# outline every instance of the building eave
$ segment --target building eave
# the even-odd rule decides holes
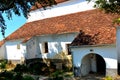
[[[71,46],[68,48],[72,48],[70,49],[75,48],[81,48],[94,47],[103,47],[107,46],[105,47],[109,46],[107,47],[112,46],[116,46],[116,44],[114,43],[112,44],[101,44],[91,45],[87,45],[75,46]]]

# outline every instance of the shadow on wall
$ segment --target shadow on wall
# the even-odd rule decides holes
[[[55,63],[57,68],[57,64],[61,63],[59,64],[61,64],[61,69],[67,69],[68,71],[72,69],[72,60],[71,56],[68,55],[64,52],[63,51],[59,52],[59,53],[54,55],[53,59],[51,59],[51,62]]]
[[[79,33],[77,36],[73,41],[71,44],[73,46],[86,45],[93,45],[97,43],[98,43],[98,38],[99,32],[93,35],[87,34],[85,34],[85,31],[84,33],[81,29]]]

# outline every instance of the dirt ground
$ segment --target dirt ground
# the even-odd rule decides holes
[[[101,75],[95,74],[89,74],[89,75],[82,77],[72,77],[74,76],[68,77],[64,77],[64,79],[62,80],[120,80],[120,76],[117,76],[111,79],[105,79],[106,77]],[[38,76],[40,77],[34,80],[53,80],[48,78],[50,77],[46,77],[40,76],[42,77]],[[60,78],[60,80],[61,80],[61,79]]]
[[[89,74],[89,75],[82,77],[66,77],[62,80],[106,80],[104,78],[106,77],[102,76],[93,74],[95,75],[91,74]],[[47,76],[47,78],[43,77],[42,77],[38,79],[41,80],[49,80]],[[119,80],[120,80],[120,79],[119,78]]]
[[[76,80],[105,80],[105,76],[96,74],[89,74],[89,75],[82,77],[78,77],[74,79]]]
[[[109,79],[102,75],[94,74],[89,74],[89,75],[82,77],[78,77],[74,79],[77,80],[120,80],[120,76],[117,76],[110,78]]]

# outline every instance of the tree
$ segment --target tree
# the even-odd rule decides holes
[[[12,19],[12,14],[14,14],[20,16],[22,13],[26,19],[27,18],[27,14],[29,13],[31,6],[33,6],[33,5],[37,7],[38,7],[36,4],[36,2],[40,4],[42,8],[43,6],[44,10],[46,6],[51,6],[57,3],[56,2],[55,0],[0,0],[0,26],[2,34],[4,37],[6,27],[4,18],[3,18],[2,14],[5,13],[8,19]]]
[[[119,14],[120,16],[120,0],[85,0],[89,2],[92,1],[95,3],[94,6],[96,8],[102,9],[103,10],[107,13]],[[117,18],[113,20],[113,23],[120,24],[120,18]]]
[[[99,8],[103,10],[104,10],[109,13],[109,12],[114,13],[120,14],[120,0],[86,0],[90,2],[91,1],[93,1],[95,3],[94,7]]]

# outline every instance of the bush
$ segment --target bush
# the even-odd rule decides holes
[[[63,75],[63,71],[58,70],[54,72],[54,74],[53,72],[51,76],[56,77],[60,76],[58,75]]]
[[[68,72],[72,71],[72,68],[69,67],[65,65],[62,66],[64,72]]]
[[[30,76],[27,75],[23,77],[23,80],[35,80]]]
[[[0,62],[0,67],[1,69],[5,69],[6,68],[7,60],[4,60]]]
[[[0,80],[12,80],[14,72],[13,74],[13,72],[3,71],[5,72],[1,72],[0,75]]]
[[[0,80],[34,80],[32,77],[27,75],[23,77],[23,73],[19,72],[16,73],[5,71],[1,73],[0,74]]]
[[[63,71],[59,70],[55,71],[51,76],[53,77],[53,80],[64,80],[63,77]]]
[[[23,80],[23,77],[21,72],[17,72],[15,76],[14,75],[13,80]]]
[[[47,65],[45,63],[39,62],[35,62],[29,65],[29,70],[31,73],[32,74],[38,75],[42,74],[42,75],[47,73],[48,74],[49,73],[49,69]]]
[[[23,65],[25,64],[20,65],[22,64],[17,64],[13,71],[18,72],[23,72],[21,73],[25,72],[24,73],[28,72],[28,70],[27,66]]]

